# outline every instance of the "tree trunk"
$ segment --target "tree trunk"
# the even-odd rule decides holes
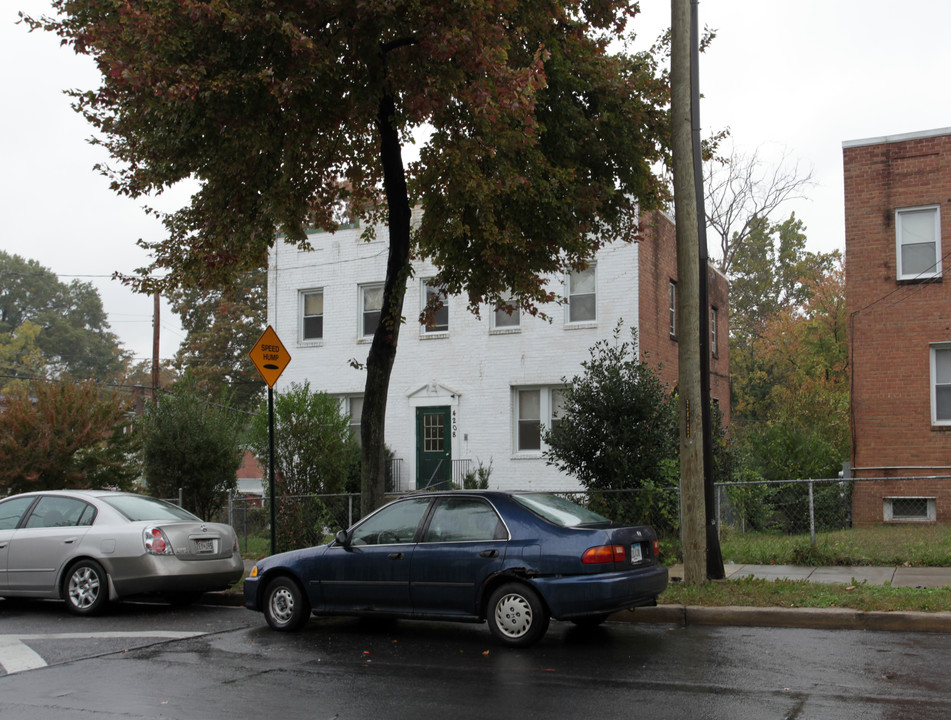
[[[671,121],[678,270],[677,276],[678,354],[679,367],[681,508],[685,583],[702,585],[706,580],[706,547],[705,496],[703,466],[703,434],[700,383],[700,361],[699,256],[697,211],[692,146],[690,77],[690,0],[672,0],[671,41]]]
[[[410,228],[411,212],[399,138],[394,120],[395,104],[391,94],[385,93],[381,99],[377,119],[381,142],[380,149],[388,211],[389,249],[380,323],[374,334],[366,365],[367,374],[361,424],[362,458],[361,489],[361,515],[364,516],[384,503],[386,466],[385,453],[385,418],[389,381],[396,354],[398,338],[402,319],[402,308],[410,266]]]

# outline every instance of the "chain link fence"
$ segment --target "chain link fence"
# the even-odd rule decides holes
[[[836,478],[771,482],[750,482],[718,483],[715,489],[717,524],[721,532],[744,533],[753,532],[798,535],[851,528],[853,479]],[[337,530],[350,527],[360,518],[360,494],[285,496],[276,498],[276,537],[279,550],[315,545],[329,540]],[[630,490],[556,492],[616,521],[650,524],[662,540],[678,540],[680,535],[680,490],[675,486]],[[266,498],[251,496],[247,497],[231,497],[213,520],[227,522],[235,528],[244,552],[250,549],[269,553],[270,509]]]

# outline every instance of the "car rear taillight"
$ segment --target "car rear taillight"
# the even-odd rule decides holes
[[[170,543],[163,530],[157,527],[147,527],[144,531],[144,541],[146,552],[150,554],[161,555],[170,555],[174,554]]]
[[[625,549],[623,545],[604,545],[590,548],[583,553],[582,560],[583,564],[591,564],[621,562],[625,561]]]
[[[652,546],[653,555],[656,557],[659,557],[660,553],[659,539],[654,539]]]

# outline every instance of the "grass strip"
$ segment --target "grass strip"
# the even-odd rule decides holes
[[[936,588],[912,588],[872,585],[862,582],[849,585],[818,583],[801,580],[770,580],[749,577],[740,579],[710,582],[703,585],[687,585],[683,583],[671,583],[659,599],[659,604],[672,604],[706,606],[739,606],[805,608],[847,608],[865,611],[920,611],[924,612],[951,611],[951,586]]]

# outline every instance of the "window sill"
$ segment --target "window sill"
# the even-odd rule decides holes
[[[498,335],[517,334],[521,333],[521,327],[511,327],[509,328],[493,328],[489,330],[489,335]]]
[[[298,341],[297,347],[301,348],[322,347],[324,346],[324,339],[318,340],[306,340]]]
[[[422,340],[431,340],[447,338],[450,336],[450,332],[446,331],[445,332],[421,333],[419,338]]]
[[[543,452],[539,450],[537,451],[522,451],[513,453],[510,459],[515,461],[530,460],[538,460],[543,459]]]
[[[570,323],[566,323],[564,327],[565,330],[573,330],[594,329],[598,329],[598,324],[596,320],[594,321],[589,321]]]
[[[934,275],[925,275],[902,277],[897,277],[897,285],[918,285],[932,283],[939,283],[943,282],[943,274],[936,274]]]

